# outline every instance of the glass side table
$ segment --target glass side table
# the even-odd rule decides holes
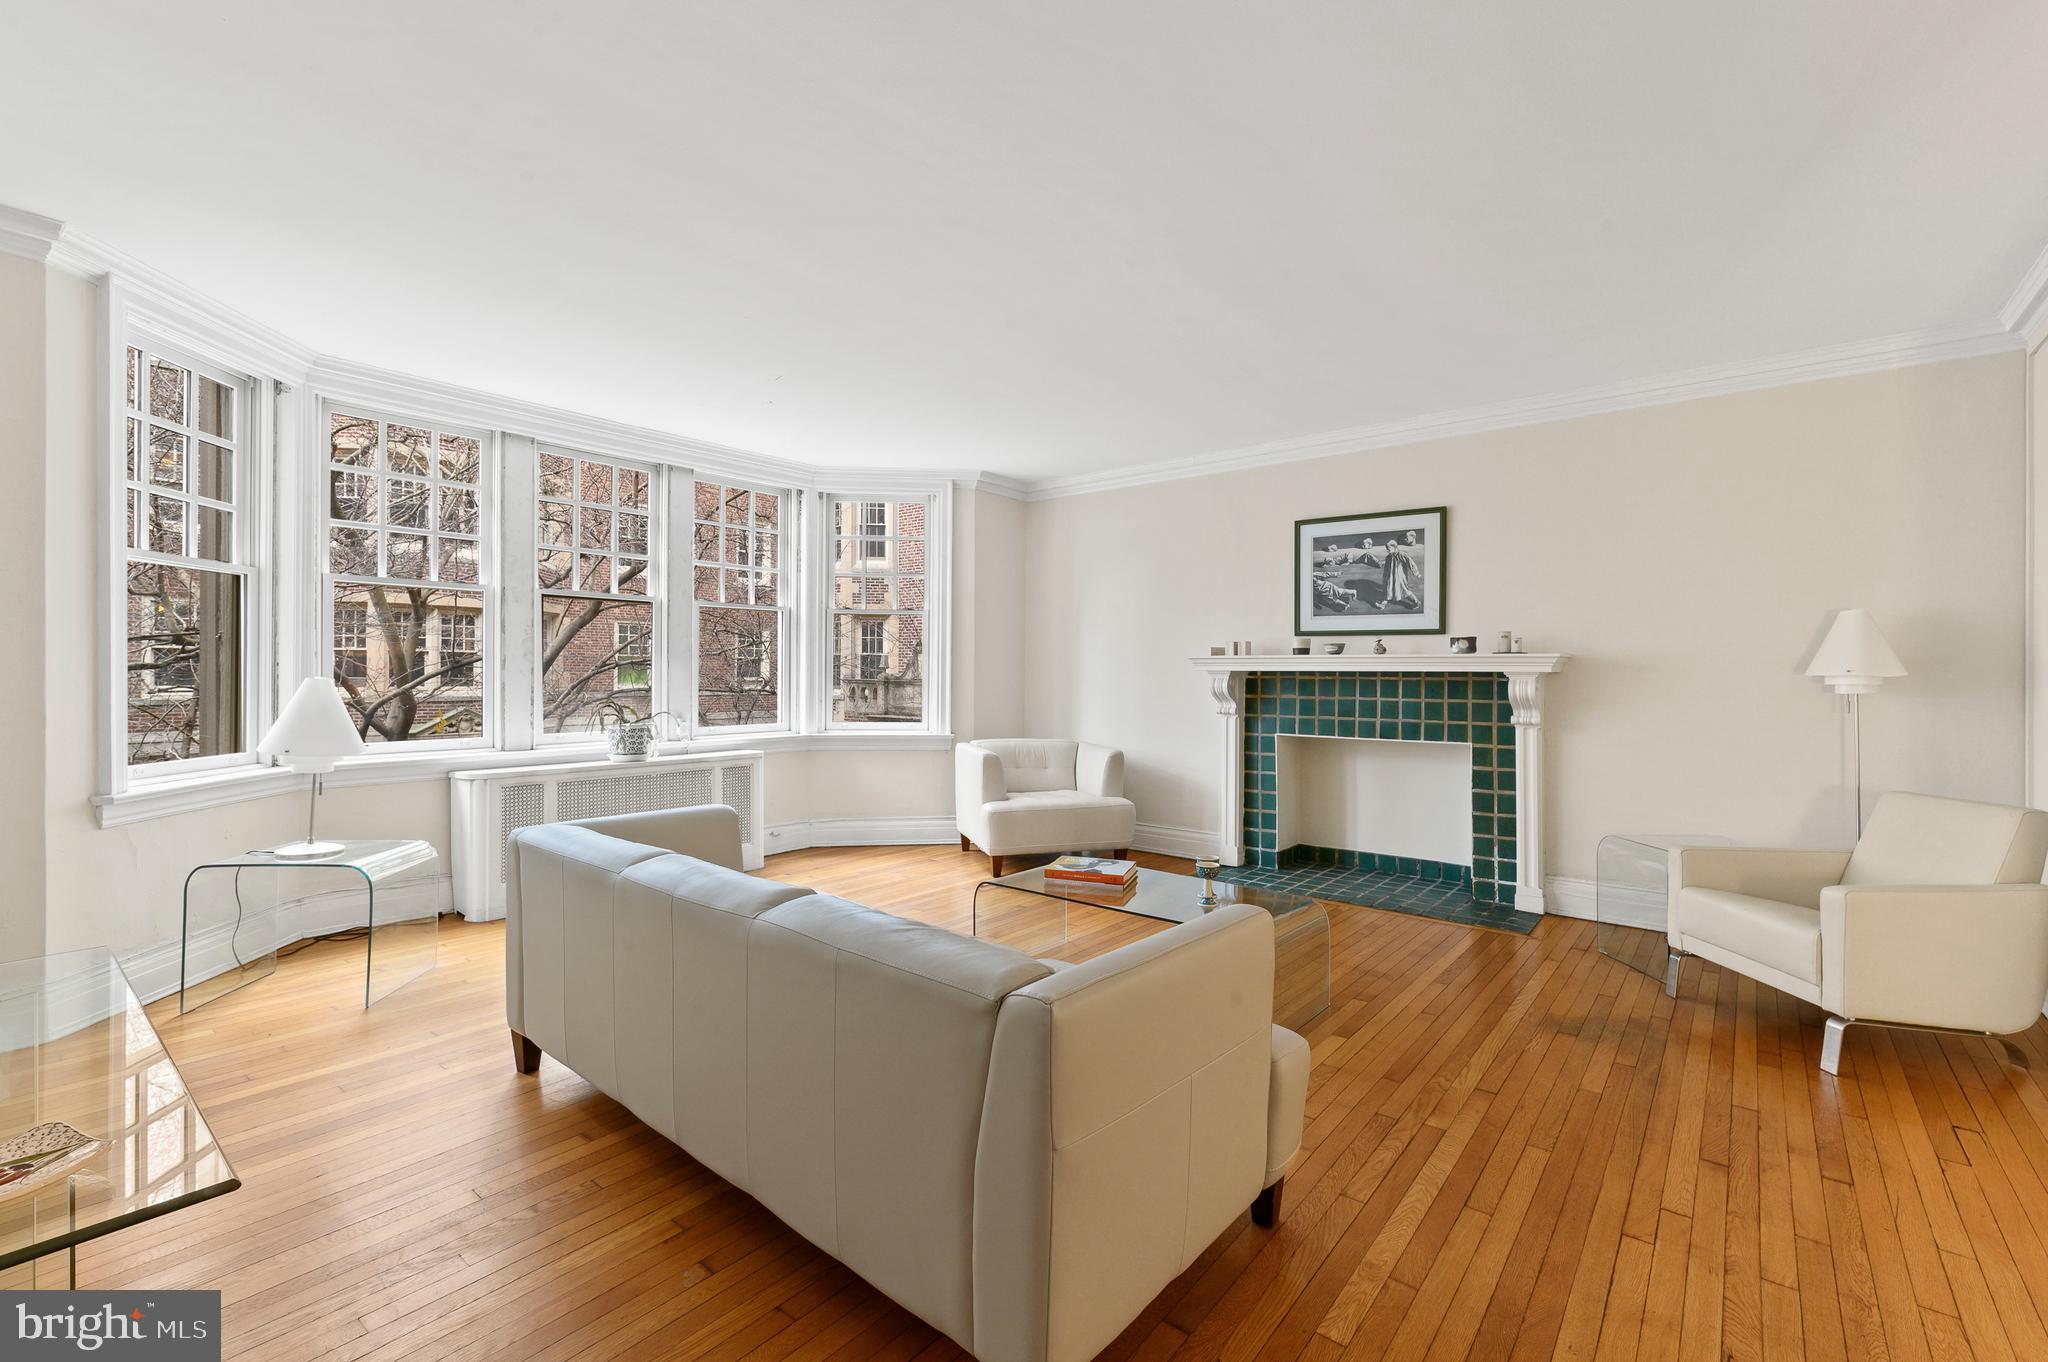
[[[439,908],[436,850],[421,840],[345,841],[339,853],[316,859],[286,859],[262,850],[196,866],[186,877],[181,917],[180,1012],[186,1012],[274,973],[286,915],[290,915],[294,938],[359,928],[365,932],[365,1009],[432,968],[436,962]]]
[[[1689,846],[1730,845],[1730,838],[1702,835],[1623,834],[1602,838],[1597,850],[1596,939],[1600,953],[1661,981],[1665,977],[1668,949],[1669,860],[1671,850]]]
[[[0,1289],[76,1286],[76,1245],[236,1190],[241,1184],[112,953],[102,948],[0,962]]]

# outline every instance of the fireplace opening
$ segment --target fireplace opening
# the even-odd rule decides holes
[[[1461,870],[1469,878],[1473,844],[1471,800],[1472,749],[1468,743],[1432,743],[1350,737],[1288,736],[1279,738],[1277,747],[1278,843],[1281,860],[1337,862],[1347,852],[1414,863],[1415,868],[1400,873],[1421,874],[1422,864]]]

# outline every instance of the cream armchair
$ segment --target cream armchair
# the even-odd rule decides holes
[[[2041,882],[2048,841],[2048,815],[2036,810],[1892,792],[1881,799],[1854,850],[1783,850],[1704,846],[1677,848],[1671,854],[1666,993],[1676,996],[1681,957],[1698,955],[1828,1011],[1821,1068],[1836,1073],[1845,1029],[1851,1023],[1967,1032],[2001,1037],[2024,1030],[2041,1017],[2048,986],[2048,887]],[[2007,1055],[2024,1068],[2024,1056],[2006,1041]]]
[[[1135,806],[1123,796],[1123,754],[1119,750],[1071,740],[985,739],[957,745],[955,781],[957,824],[963,850],[976,845],[991,858],[993,875],[1001,876],[1005,857],[1052,853],[1128,850],[1135,831]]]

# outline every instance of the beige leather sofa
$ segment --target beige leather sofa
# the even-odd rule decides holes
[[[1309,1058],[1302,1038],[1271,1024],[1272,919],[1252,907],[1231,907],[1075,966],[1057,966],[1000,946],[739,872],[738,816],[715,807],[525,828],[509,844],[506,1005],[519,1069],[532,1073],[545,1050],[965,1349],[990,1362],[1079,1362],[1101,1349],[1250,1205],[1270,1224],[1286,1165],[1299,1147]]]
[[[2048,984],[2048,887],[2041,883],[2048,842],[2048,815],[2036,810],[1894,792],[1882,797],[1853,851],[1686,847],[1671,853],[1666,991],[1676,997],[1680,958],[1695,954],[1829,1011],[1820,1065],[1836,1073],[1845,1026],[1862,1023],[2004,1035],[2024,1030],[2040,1018]],[[2023,1064],[2021,1053],[2007,1042],[2007,1054]]]
[[[963,850],[975,845],[991,858],[993,875],[1002,876],[1006,857],[1071,852],[1110,851],[1123,856],[1134,837],[1136,822],[1135,804],[1123,797],[1124,764],[1122,751],[1073,740],[983,739],[956,746],[955,792],[958,830]]]

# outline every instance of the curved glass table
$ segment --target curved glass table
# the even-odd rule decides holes
[[[236,1190],[240,1183],[111,952],[95,949],[0,963],[0,1290],[75,1284],[75,1247],[83,1242]]]
[[[1729,839],[1715,836],[1671,834],[1625,834],[1603,837],[1597,849],[1596,940],[1600,953],[1661,981],[1666,975],[1668,947],[1669,860],[1671,851],[1681,847],[1729,845]]]
[[[1296,1030],[1330,1007],[1330,925],[1327,910],[1318,900],[1299,894],[1139,867],[1136,883],[1127,894],[1106,893],[1103,887],[1046,879],[1041,866],[978,883],[973,897],[973,934],[1044,958],[1062,950],[1072,938],[1073,909],[1115,912],[1171,922],[1190,922],[1226,906],[1245,902],[1273,916],[1275,933],[1274,1022]]]
[[[439,910],[436,850],[422,840],[360,840],[343,842],[335,854],[314,859],[287,859],[262,850],[198,865],[186,876],[182,905],[179,1011],[184,1013],[274,973],[287,910],[294,916],[294,938],[361,927],[366,940],[364,1004],[367,1008],[435,966]],[[367,897],[358,909],[356,895]]]

